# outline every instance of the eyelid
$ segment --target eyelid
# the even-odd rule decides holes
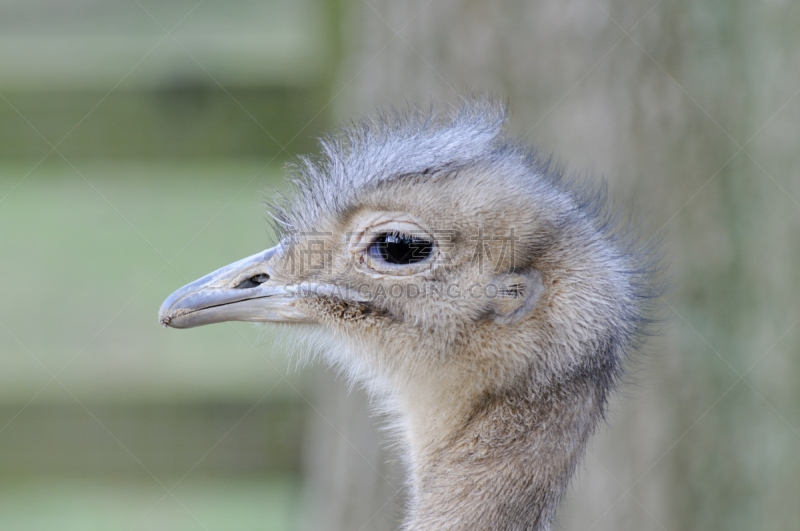
[[[355,230],[346,235],[348,245],[352,252],[364,252],[373,242],[375,238],[384,233],[394,232],[399,234],[412,235],[419,235],[430,241],[434,241],[432,233],[421,221],[406,213],[388,212],[374,212],[361,219]]]

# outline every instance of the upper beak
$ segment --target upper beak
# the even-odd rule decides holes
[[[159,312],[159,321],[162,325],[177,328],[188,328],[225,321],[287,322],[313,322],[296,307],[297,290],[285,285],[279,284],[270,279],[270,262],[279,250],[278,246],[225,266],[177,290],[164,301]]]

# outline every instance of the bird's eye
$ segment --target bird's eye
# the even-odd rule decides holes
[[[409,265],[418,263],[427,259],[431,255],[433,248],[433,242],[424,238],[392,232],[393,233],[382,233],[375,238],[370,246],[368,251],[372,258],[387,264],[398,265]]]

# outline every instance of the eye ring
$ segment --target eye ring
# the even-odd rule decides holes
[[[431,239],[417,235],[407,234],[397,231],[389,231],[381,233],[374,237],[368,247],[367,252],[372,259],[385,266],[394,267],[400,267],[419,264],[429,259],[433,253],[434,244]]]
[[[376,278],[387,275],[394,276],[405,276],[428,275],[430,270],[438,263],[442,251],[436,238],[426,224],[409,213],[400,212],[378,211],[359,216],[354,224],[355,229],[346,236],[347,245],[356,268],[363,273]]]

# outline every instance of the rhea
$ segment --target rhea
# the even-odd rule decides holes
[[[186,328],[232,320],[280,323],[296,332],[297,341],[313,342],[325,360],[368,389],[385,411],[389,411],[407,469],[409,498],[404,530],[549,530],[557,506],[622,373],[623,363],[637,346],[647,320],[652,268],[631,230],[609,211],[603,193],[565,177],[561,170],[506,134],[506,110],[487,101],[466,102],[447,114],[409,110],[367,119],[322,140],[320,157],[303,159],[294,167],[294,192],[278,199],[270,208],[279,232],[279,245],[224,267],[176,291],[162,305],[159,318],[164,327]]]

